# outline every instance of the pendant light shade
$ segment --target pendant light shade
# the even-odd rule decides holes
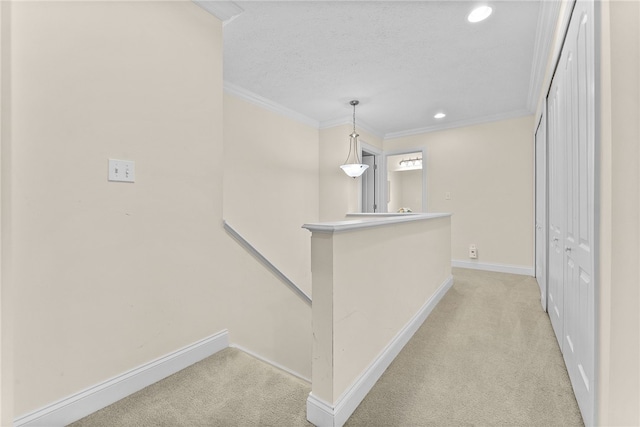
[[[364,164],[345,164],[340,166],[343,171],[349,176],[355,178],[361,176],[368,167],[368,165]]]
[[[350,135],[350,143],[348,156],[341,168],[349,177],[356,178],[363,174],[369,166],[360,161],[358,146],[358,134],[356,133],[355,122],[355,107],[359,104],[359,100],[352,100],[349,104],[353,106],[353,131]]]

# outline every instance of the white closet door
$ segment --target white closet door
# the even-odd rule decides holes
[[[565,311],[563,354],[576,396],[586,423],[593,424],[594,329],[594,296],[593,273],[594,256],[593,251],[594,229],[594,86],[593,2],[579,1],[576,6],[565,44],[568,65],[566,76],[567,103],[570,125],[566,143],[566,231],[564,243],[565,279],[564,291]]]
[[[592,0],[577,0],[547,101],[549,160],[549,245],[548,310],[556,336],[560,345],[571,381],[585,424],[590,426],[594,424],[595,292],[593,280],[595,223],[594,190],[595,105],[594,48],[594,4]]]
[[[563,69],[559,66],[552,84],[548,100],[548,144],[549,190],[548,199],[549,203],[548,230],[548,298],[547,303],[548,311],[559,345],[562,350],[564,315],[564,263],[562,246],[564,231],[564,169],[563,161],[564,157],[563,151],[566,122],[564,118],[563,91],[563,80],[560,74]]]

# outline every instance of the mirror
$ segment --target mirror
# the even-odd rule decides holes
[[[424,212],[424,196],[423,155],[423,151],[416,151],[386,156],[387,174],[387,212],[391,213],[400,212]]]

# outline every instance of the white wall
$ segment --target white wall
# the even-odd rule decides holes
[[[10,161],[10,204],[5,206],[6,186],[3,190],[3,215],[11,218],[12,245],[10,254],[3,253],[3,268],[12,268],[12,283],[3,282],[3,291],[13,285],[15,377],[13,414],[3,413],[3,422],[67,396],[224,329],[229,309],[223,256],[222,203],[222,29],[219,21],[191,2],[18,2],[11,4],[10,29],[2,25],[3,39],[11,37],[11,52],[2,51],[3,62],[10,59],[10,83],[3,86],[3,98],[10,89],[10,117],[3,114],[3,125],[11,126],[10,140],[3,133],[3,162]],[[107,158],[129,159],[136,161],[136,183],[107,183]]]
[[[319,136],[318,130],[252,104],[232,95],[224,94],[224,219],[290,279],[311,296],[311,249],[309,232],[301,227],[304,223],[317,221],[319,208],[318,147]],[[235,308],[229,324],[231,341],[272,361],[287,367],[303,377],[311,378],[311,309],[284,284],[229,238],[226,281],[234,287],[233,304]]]
[[[534,227],[533,202],[534,178],[533,165],[533,116],[519,118],[383,141],[385,151],[426,149],[423,167],[427,175],[427,212],[452,212],[452,259],[468,261],[468,246],[472,243],[478,247],[478,262],[499,264],[529,268],[533,267],[533,231]],[[451,200],[445,200],[445,192],[451,193]]]

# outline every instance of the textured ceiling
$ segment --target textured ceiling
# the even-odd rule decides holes
[[[527,111],[537,26],[541,5],[540,1],[489,1],[494,13],[486,20],[476,24],[467,23],[466,16],[478,2],[450,1],[242,1],[234,2],[245,11],[224,25],[224,77],[226,81],[319,122],[321,126],[351,120],[350,99],[358,99],[362,102],[357,108],[357,119],[382,135],[392,135],[404,131],[473,122],[523,114]],[[437,111],[444,111],[448,117],[439,120],[432,118]]]

